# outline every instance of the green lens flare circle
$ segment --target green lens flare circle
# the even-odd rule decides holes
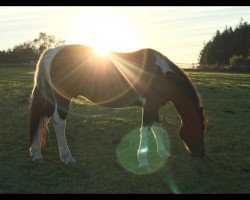
[[[147,167],[139,167],[139,163],[137,159],[137,152],[140,142],[140,128],[138,128],[130,132],[122,139],[117,148],[117,156],[118,160],[122,167],[126,169],[126,170],[135,174],[149,174],[153,173],[157,171],[165,165],[168,160],[162,158],[158,155],[156,142],[153,133],[149,134],[148,139],[148,150],[147,148],[149,166]],[[163,142],[165,146],[167,151],[170,153],[170,143],[168,134],[163,128],[162,134]]]

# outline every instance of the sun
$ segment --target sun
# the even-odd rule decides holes
[[[110,50],[103,48],[94,48],[94,51],[97,55],[101,57],[105,57],[109,55],[110,51]]]
[[[87,11],[81,12],[75,15],[74,19],[72,20],[72,24],[70,30],[66,39],[67,43],[74,43],[81,44],[89,46],[93,48],[97,55],[102,56],[107,56],[110,51],[114,51],[127,52],[135,50],[143,46],[143,41],[139,36],[137,32],[134,24],[130,22],[128,18],[123,14],[118,12],[114,9],[96,8],[92,8]]]

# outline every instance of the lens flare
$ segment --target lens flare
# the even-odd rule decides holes
[[[167,178],[165,179],[172,192],[175,194],[181,194],[181,192],[175,183],[173,177],[172,179],[171,171],[170,171],[166,173],[163,177]]]
[[[142,148],[140,151],[140,153],[144,153],[148,152],[148,147],[146,148]]]
[[[118,160],[122,167],[131,172],[137,174],[142,174],[140,175],[153,173],[155,172],[162,168],[167,162],[167,160],[162,159],[158,154],[155,140],[153,134],[149,134],[148,141],[148,148],[142,149],[144,153],[148,152],[148,156],[149,166],[144,168],[139,167],[139,164],[137,158],[137,153],[140,141],[140,128],[136,128],[138,129],[133,130],[127,134],[126,135],[122,140],[118,146],[117,149],[117,156]],[[167,151],[170,151],[170,144],[169,137],[166,131],[164,131],[163,138]]]

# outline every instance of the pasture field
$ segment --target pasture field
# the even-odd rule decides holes
[[[109,109],[86,102],[80,103],[76,100],[72,103],[67,122],[66,134],[72,155],[77,161],[77,166],[66,166],[59,160],[58,148],[55,134],[52,123],[49,124],[47,136],[47,145],[42,151],[45,162],[44,164],[36,164],[32,163],[28,153],[29,143],[28,125],[29,109],[29,98],[33,83],[34,67],[0,67],[0,175],[0,193],[163,193],[167,194],[178,193],[250,193],[250,74],[238,74],[190,71],[186,73],[194,82],[203,99],[205,114],[209,121],[208,128],[205,135],[206,155],[203,159],[192,158],[185,148],[178,135],[180,120],[171,102],[160,109],[160,118],[165,131],[164,140],[172,155],[167,161],[163,161],[156,155],[156,146],[152,133],[149,140],[149,160],[152,171],[141,170],[137,166],[136,153],[139,143],[139,130],[141,122],[141,109],[137,107],[120,109]]]

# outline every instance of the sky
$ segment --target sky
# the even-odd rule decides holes
[[[203,47],[204,43],[208,42],[213,36],[217,30],[222,31],[228,26],[235,27],[239,23],[241,18],[245,21],[250,22],[250,6],[151,6],[137,6],[133,7],[117,6],[112,7],[102,6],[97,7],[85,6],[39,6],[28,6],[14,7],[0,6],[0,50],[6,50],[24,42],[33,40],[38,37],[39,32],[44,32],[50,35],[54,35],[58,38],[65,40],[67,44],[74,44],[79,43],[95,47],[100,50],[107,50],[128,52],[142,48],[152,48],[162,53],[175,63],[180,66],[184,63],[198,63],[199,54]]]

